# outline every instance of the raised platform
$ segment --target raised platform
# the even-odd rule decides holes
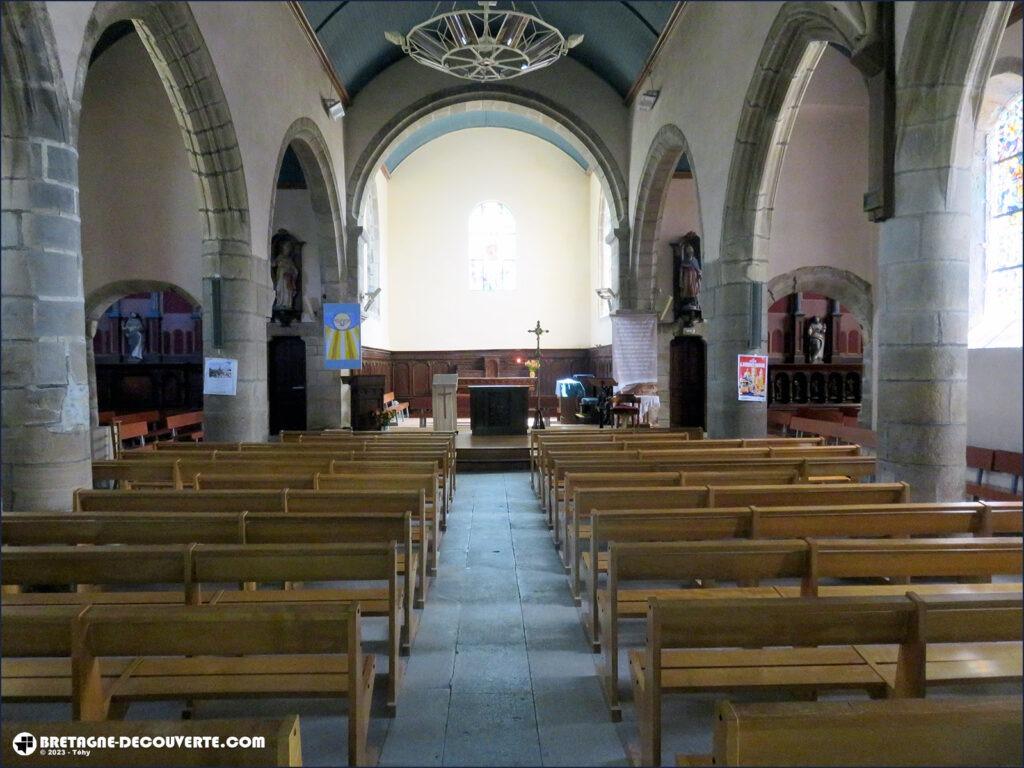
[[[473,436],[467,427],[460,426],[460,430],[456,438],[457,462],[458,472],[512,471],[529,469],[529,435],[499,436]]]

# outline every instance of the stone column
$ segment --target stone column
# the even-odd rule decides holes
[[[765,348],[765,339],[756,347],[750,347],[751,314],[757,309],[752,302],[752,283],[764,296],[764,282],[737,281],[702,289],[702,300],[705,304],[704,316],[706,320],[708,400],[707,414],[709,438],[762,437],[766,435],[767,415],[767,403],[739,402],[737,390],[737,355],[742,354],[762,354]],[[763,299],[759,310],[764,312]],[[761,323],[763,337],[765,323]]]
[[[70,511],[74,489],[91,486],[90,429],[82,266],[78,209],[77,151],[66,142],[57,117],[52,115],[50,134],[16,135],[5,113],[2,155],[2,438],[2,479],[3,509],[25,511]],[[13,83],[5,78],[4,87],[21,87],[33,93],[33,104],[43,112],[59,109],[51,89],[40,83]]]
[[[207,274],[219,275],[221,288],[221,319],[222,337],[220,345],[216,347],[214,335],[217,320],[213,316],[212,279],[204,280],[203,299],[203,356],[231,358],[238,360],[238,380],[236,396],[204,395],[204,429],[207,441],[267,441],[269,431],[269,413],[267,383],[267,324],[271,309],[271,294],[268,261],[251,253],[247,243],[237,243],[237,252],[230,241],[209,241],[205,244],[216,248],[220,251],[207,257],[207,263],[213,263]]]
[[[932,157],[941,142],[935,139],[944,122],[930,114],[905,126],[896,168],[896,215],[881,226],[879,249],[879,322],[877,328],[877,403],[880,470],[883,478],[909,481],[914,501],[949,501],[963,499],[966,439],[967,340],[968,322],[970,230],[969,204],[970,168],[947,167],[950,160]],[[942,86],[935,84],[915,96],[930,104],[942,97]],[[971,126],[961,126],[970,137]]]

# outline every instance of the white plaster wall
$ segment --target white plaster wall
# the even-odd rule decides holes
[[[189,3],[212,59],[226,97],[239,144],[247,186],[253,255],[267,259],[271,232],[270,205],[278,170],[276,166],[285,132],[300,116],[310,118],[321,130],[331,156],[339,203],[343,210],[345,169],[342,123],[330,121],[322,107],[321,97],[334,97],[334,89],[293,14],[285,2],[259,2],[240,4],[222,1]],[[95,2],[47,2],[66,88],[72,94],[83,48],[84,32]]]
[[[393,172],[389,186],[389,243],[390,347],[396,350],[430,350],[525,347],[534,343],[527,331],[539,320],[550,331],[541,342],[548,347],[586,347],[590,342],[589,257],[590,188],[586,172],[559,150],[534,136],[506,129],[480,128],[449,133],[417,150]],[[497,200],[508,206],[516,220],[518,244],[517,290],[507,292],[480,293],[469,290],[467,222],[472,209],[484,200]]]
[[[1024,442],[1024,411],[1021,406],[1024,401],[1021,373],[1024,363],[1021,347],[1013,348],[968,349],[968,388],[967,439],[968,445],[1021,452]]]
[[[658,298],[657,307],[659,314],[672,294],[672,282],[673,270],[671,242],[691,231],[701,235],[699,208],[696,181],[692,178],[675,178],[670,181],[656,242],[657,264],[657,283],[662,292]]]
[[[686,137],[700,194],[702,245],[706,261],[718,260],[722,229],[721,224],[729,171],[741,109],[764,41],[781,5],[776,2],[738,2],[734,3],[689,3],[666,42],[649,78],[644,82],[644,89],[661,89],[661,94],[653,110],[645,112],[633,108],[629,181],[631,220],[636,206],[635,194],[654,135],[666,124],[675,124]]]
[[[137,35],[131,35],[115,43],[95,63],[86,84],[80,128],[80,208],[84,265],[84,287],[86,296],[112,282],[126,280],[160,280],[180,286],[193,296],[201,296],[201,257],[202,238],[198,190],[172,109],[156,72]]]
[[[510,84],[556,102],[586,122],[607,146],[625,176],[629,158],[629,113],[618,93],[605,81],[583,65],[570,58],[565,58],[554,65],[515,79]],[[428,95],[462,85],[466,83],[418,64],[411,59],[403,58],[382,72],[365,86],[356,96],[346,118],[346,155],[348,167],[353,167],[375,134],[400,111]]]
[[[868,149],[869,109],[867,92],[861,75],[840,52],[827,47],[812,78],[797,116],[785,155],[776,194],[769,247],[769,278],[789,272],[800,267],[826,265],[852,272],[872,284],[875,278],[878,229],[863,212],[863,195],[868,185],[867,153]]]
[[[302,254],[302,264],[303,322],[315,322],[316,320],[309,312],[310,305],[319,308],[322,290],[316,221],[312,206],[308,189],[279,189],[276,195],[273,224],[273,232],[283,228],[305,243]]]

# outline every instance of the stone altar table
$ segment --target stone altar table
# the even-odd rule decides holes
[[[469,386],[470,400],[471,430],[473,435],[525,435],[527,431],[528,407],[531,386],[486,385]]]

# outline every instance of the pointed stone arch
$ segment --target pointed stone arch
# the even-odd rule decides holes
[[[266,261],[252,251],[248,197],[242,159],[229,106],[202,33],[186,2],[97,2],[87,24],[71,99],[72,130],[76,133],[90,60],[96,45],[105,30],[119,20],[132,22],[159,76],[180,127],[186,153],[199,189],[201,230],[203,234],[201,268],[204,279],[203,309],[212,307],[213,281],[220,281],[221,316],[204,322],[204,348],[209,354],[238,359],[238,385],[236,397],[206,397],[204,404],[205,431],[210,440],[263,440],[267,433],[266,352],[265,322],[270,313],[269,269]],[[221,328],[220,345],[215,344],[214,332]]]
[[[764,435],[767,411],[763,404],[737,402],[735,391],[735,355],[763,349],[765,339],[751,340],[755,310],[764,313],[763,285],[767,279],[768,245],[774,199],[789,138],[806,88],[825,46],[832,43],[853,58],[875,42],[877,8],[869,2],[787,2],[782,6],[767,37],[744,100],[728,176],[719,259],[705,268],[708,330],[708,432],[714,436],[743,436]]]
[[[343,226],[333,162],[326,142],[318,126],[309,117],[299,117],[286,131],[280,146],[276,163],[267,237],[269,243],[274,231],[274,213],[277,202],[277,180],[288,147],[294,151],[305,179],[316,226],[316,241],[321,283],[321,302],[338,302],[356,296],[355,276],[344,269]],[[315,429],[341,426],[342,384],[337,372],[326,370],[323,361],[322,329],[319,322],[302,322],[286,330],[274,325],[267,326],[269,336],[301,334],[305,343],[306,359],[306,428]],[[321,304],[316,302],[313,310],[319,310]]]

